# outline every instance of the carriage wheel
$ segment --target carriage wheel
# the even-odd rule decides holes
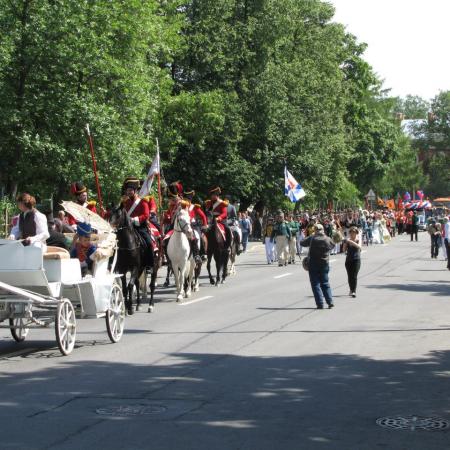
[[[124,328],[125,314],[125,304],[122,291],[118,284],[114,283],[111,293],[110,298],[110,307],[106,313],[106,322],[107,332],[111,342],[115,343],[119,341],[123,334]]]
[[[29,328],[25,327],[25,320],[22,318],[10,318],[9,320],[10,328],[13,339],[17,342],[23,342],[28,334],[29,330]]]
[[[66,299],[57,305],[57,309],[55,323],[55,331],[57,344],[62,354],[67,355],[71,353],[75,345],[76,331],[76,320],[74,307],[69,300]]]

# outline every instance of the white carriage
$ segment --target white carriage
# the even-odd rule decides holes
[[[30,246],[24,247],[20,241],[0,240],[0,328],[9,328],[14,339],[19,343],[24,340],[32,328],[50,327],[54,324],[57,344],[62,354],[67,355],[73,350],[75,344],[77,319],[105,318],[108,336],[112,342],[117,342],[121,339],[124,329],[125,309],[122,291],[117,281],[119,276],[108,269],[109,255],[107,251],[94,262],[92,276],[82,278],[79,259],[72,259],[66,250],[50,247],[45,255],[40,248]],[[115,246],[115,239],[113,233],[100,237],[99,249]]]

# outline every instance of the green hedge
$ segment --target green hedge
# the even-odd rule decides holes
[[[14,215],[18,213],[16,204],[12,202],[8,199],[4,198],[5,199],[0,199],[0,238],[4,238],[8,236],[10,229],[11,219]]]

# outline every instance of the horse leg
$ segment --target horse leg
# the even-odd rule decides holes
[[[213,285],[215,284],[214,280],[211,273],[211,267],[212,253],[208,254],[207,265],[207,269],[210,281],[210,284]]]
[[[148,310],[149,313],[153,312],[154,308],[154,293],[156,284],[157,272],[157,266],[154,265],[153,270],[151,275],[150,288],[150,296]]]
[[[221,262],[222,262],[221,258],[220,251],[216,251],[214,255],[214,257],[216,265],[216,278],[215,285],[218,286],[220,281],[220,272],[222,268]]]
[[[184,270],[185,270],[184,266],[179,266],[181,267],[174,267],[173,269],[176,282],[177,302],[179,302],[183,300],[184,283]]]
[[[136,275],[132,272],[130,279],[130,280],[127,286],[127,292],[128,304],[127,309],[128,315],[133,315],[134,312],[133,309],[132,297],[133,293],[133,288],[135,284],[135,279]]]
[[[201,271],[202,265],[201,263],[198,263],[195,268],[194,274],[193,287],[194,292],[200,291],[199,290],[199,279]]]
[[[225,282],[225,280],[228,274],[228,270],[229,254],[227,251],[223,256],[223,260],[222,275],[222,279],[221,283],[224,284]]]
[[[170,281],[170,274],[171,270],[173,270],[172,266],[169,260],[167,258],[167,271],[166,278],[165,282],[163,286],[165,287],[169,287]]]
[[[185,297],[187,298],[191,297],[192,293],[192,283],[195,266],[196,263],[195,263],[193,259],[191,259],[187,261],[185,272],[187,272],[185,287]]]
[[[141,301],[140,296],[140,287],[139,278],[137,277],[134,284],[136,291],[136,305],[135,310],[138,311],[140,310]]]
[[[126,274],[125,274],[121,277],[122,287],[123,297],[124,297],[126,309],[128,310],[130,309],[130,305],[132,301],[133,300],[129,299],[128,290],[126,279]]]
[[[141,301],[141,295],[140,288],[142,285],[143,291],[142,293],[144,297],[146,294],[146,280],[147,276],[145,268],[144,269],[141,274],[137,277],[135,283],[137,300],[136,311],[140,311]]]

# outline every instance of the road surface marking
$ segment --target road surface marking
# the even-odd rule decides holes
[[[366,253],[367,251],[368,250],[365,250],[361,251],[361,253]]]
[[[274,279],[279,279],[293,274],[291,273],[284,273],[286,274],[279,275],[274,277]]]
[[[337,259],[331,259],[329,262],[331,263],[337,261]]]
[[[212,298],[214,297],[212,296],[206,296],[196,299],[185,302],[178,303],[179,306],[184,306],[199,302]]]

